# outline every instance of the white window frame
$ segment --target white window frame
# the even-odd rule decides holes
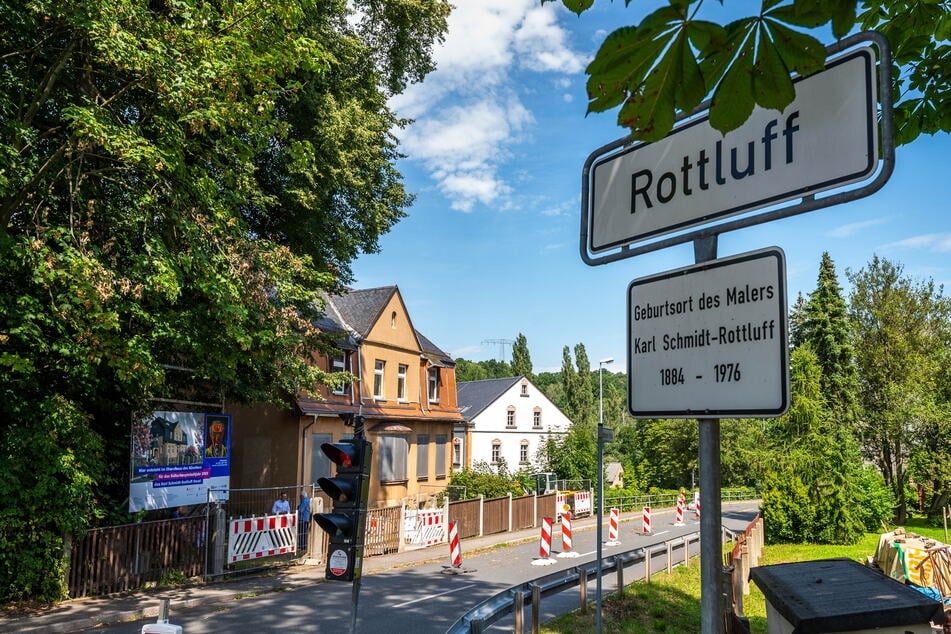
[[[373,398],[379,400],[384,400],[384,390],[385,368],[386,364],[385,360],[376,359],[374,366],[374,389]]]
[[[506,415],[506,429],[512,429],[516,428],[516,411],[514,406],[510,406],[507,410]]]
[[[462,462],[462,444],[460,439],[456,438],[453,441],[453,466],[461,466]]]
[[[539,408],[533,411],[533,429],[541,429],[543,425],[542,424],[542,412]]]
[[[427,371],[428,395],[428,403],[439,403],[439,367],[430,367]]]
[[[406,402],[407,400],[406,394],[407,384],[407,377],[409,366],[406,364],[399,364],[397,374],[397,400],[400,402]]]
[[[527,440],[523,440],[520,444],[520,464],[527,464],[530,462],[529,457],[529,443]]]
[[[491,446],[491,465],[499,464],[502,455],[501,446],[502,445],[501,440],[493,440]]]

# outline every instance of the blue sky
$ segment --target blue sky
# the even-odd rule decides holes
[[[398,284],[416,327],[450,355],[476,361],[500,357],[500,346],[483,342],[526,335],[535,372],[560,370],[563,347],[583,343],[595,368],[599,359],[614,357],[613,371],[625,371],[627,336],[626,292],[630,280],[694,263],[690,243],[591,268],[580,257],[580,197],[582,164],[595,149],[625,135],[615,122],[616,112],[586,116],[585,68],[608,31],[641,19],[656,3],[601,2],[578,18],[553,2],[542,7],[537,0],[461,0],[451,17],[449,35],[436,52],[438,70],[392,102],[399,115],[416,120],[409,128],[398,132],[406,159],[398,163],[408,190],[417,196],[408,216],[380,241],[381,253],[361,256],[353,265],[356,289]],[[951,287],[950,137],[940,134],[897,149],[895,172],[881,191],[861,200],[720,235],[717,254],[722,257],[775,245],[785,250],[789,301],[814,290],[822,251],[829,251],[847,293],[846,269],[859,270],[876,254],[903,265],[906,275]],[[505,345],[503,360],[510,360],[511,348]]]

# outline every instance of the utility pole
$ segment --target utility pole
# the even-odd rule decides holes
[[[503,339],[491,339],[487,340],[483,340],[481,343],[484,345],[486,344],[493,345],[499,345],[499,356],[498,360],[503,362],[505,361],[504,350],[506,345],[511,346],[514,342],[513,340]]]

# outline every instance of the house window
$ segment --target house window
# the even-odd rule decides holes
[[[394,310],[391,314],[391,328],[395,329],[396,328],[397,318],[397,314]]]
[[[538,429],[542,429],[542,414],[541,410],[536,408],[533,412],[533,428]]]
[[[528,391],[528,387],[527,383],[523,383],[521,386],[521,396],[523,397],[527,397],[529,396]]]
[[[501,459],[501,440],[493,440],[491,448],[491,464],[498,464]]]
[[[439,367],[434,367],[428,369],[428,387],[429,385],[428,399],[430,403],[439,403]]]
[[[374,370],[374,390],[373,394],[375,399],[384,399],[384,379],[385,361],[381,360],[376,360]]]
[[[520,464],[527,464],[529,461],[529,442],[526,440],[522,440],[520,446]]]
[[[417,479],[423,480],[428,479],[429,469],[429,436],[424,434],[419,434],[417,437]]]
[[[349,355],[344,352],[339,352],[333,356],[331,369],[332,373],[349,372]],[[351,384],[349,381],[337,386],[333,389],[333,393],[339,395],[349,395],[351,391]]]
[[[435,468],[435,475],[437,479],[444,479],[447,474],[446,461],[447,435],[436,435],[435,438],[436,447]]]
[[[398,364],[397,385],[397,399],[402,402],[406,402],[406,379],[408,368],[408,366],[404,364]]]
[[[314,483],[321,477],[331,477],[331,462],[321,449],[321,444],[332,442],[332,434],[311,434],[311,482]]]
[[[462,462],[461,457],[462,459],[462,444],[460,439],[457,438],[453,440],[453,466],[456,467],[461,466]]]
[[[384,434],[379,437],[379,475],[381,483],[405,483],[407,479],[408,442],[406,436],[393,434]]]
[[[516,428],[515,414],[515,410],[514,406],[509,406],[506,415],[506,428]]]

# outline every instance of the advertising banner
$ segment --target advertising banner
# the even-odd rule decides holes
[[[188,412],[156,411],[133,423],[129,511],[152,510],[207,503],[209,489],[228,490],[230,477],[231,415]]]

